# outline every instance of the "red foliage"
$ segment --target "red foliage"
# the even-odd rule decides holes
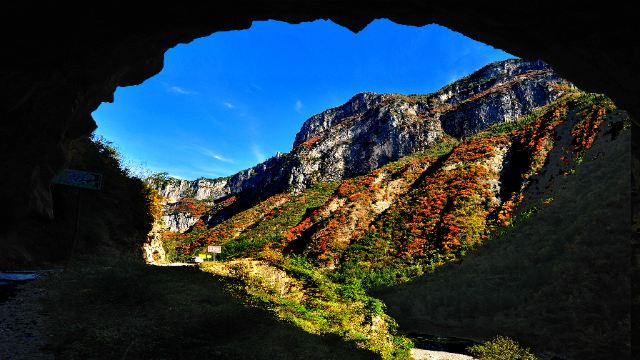
[[[479,138],[466,141],[455,148],[441,169],[425,179],[415,190],[395,203],[387,212],[386,216],[378,220],[368,233],[376,233],[391,242],[390,248],[395,250],[397,256],[405,258],[426,257],[430,251],[451,252],[465,245],[470,245],[481,240],[485,233],[485,224],[488,214],[498,205],[486,205],[489,198],[494,196],[487,181],[500,176],[485,165],[485,161],[494,157],[496,146],[509,144],[509,136],[495,136],[491,138]]]
[[[596,136],[599,128],[603,121],[607,111],[605,107],[598,106],[594,104],[589,108],[577,113],[578,121],[571,130],[571,134],[573,138],[573,151],[579,154],[582,154],[591,147]]]
[[[303,146],[308,148],[310,147],[321,139],[321,137],[319,136],[315,136],[308,139],[308,140],[301,144]]]
[[[205,214],[210,208],[205,202],[199,201],[193,198],[183,198],[173,205],[173,210],[179,212],[185,213],[189,213],[193,218],[198,218]]]
[[[231,205],[236,202],[237,199],[236,196],[232,196],[226,199],[222,202],[222,207],[226,207],[225,208]]]
[[[566,120],[568,111],[568,106],[565,102],[550,109],[538,117],[531,123],[526,126],[515,134],[515,139],[521,146],[523,154],[527,155],[531,171],[523,175],[527,179],[538,172],[544,166],[549,152],[553,147],[555,132],[555,128],[561,124]]]

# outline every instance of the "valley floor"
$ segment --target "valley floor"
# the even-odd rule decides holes
[[[414,360],[470,360],[475,359],[470,356],[439,351],[435,351],[419,349],[411,349],[411,355]]]
[[[268,312],[244,305],[224,290],[225,283],[192,267],[160,267],[124,262],[107,264],[101,263],[85,264],[46,281],[41,291],[47,292],[44,302],[44,311],[47,315],[43,331],[48,335],[45,355],[59,359],[265,359],[376,359],[375,354],[358,349],[335,336],[321,336],[309,334],[290,324],[280,322]],[[22,359],[31,357],[1,356],[2,359]]]
[[[336,337],[326,337],[308,334],[295,327],[276,321],[263,311],[243,306],[222,291],[223,284],[210,275],[201,273],[187,264],[170,264],[159,267],[119,263],[117,267],[99,266],[64,273],[60,271],[49,273],[35,281],[20,285],[16,294],[0,305],[0,358],[9,360],[92,359],[177,359],[206,358],[212,354],[217,359],[373,359],[376,355],[350,346]],[[469,356],[439,351],[412,349],[411,356],[417,360],[470,360]],[[152,283],[120,282],[117,287],[112,281],[124,272],[140,275]],[[134,296],[134,300],[116,294],[117,288],[129,297],[136,290],[151,290],[152,296]],[[161,308],[181,318],[172,318],[161,312]],[[196,284],[184,286],[183,281]]]

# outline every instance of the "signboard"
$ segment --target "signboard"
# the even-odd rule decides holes
[[[221,253],[221,246],[214,246],[210,245],[207,247],[207,251],[210,253]]]
[[[53,179],[52,183],[57,184],[70,186],[87,189],[94,190],[100,190],[102,187],[102,174],[98,173],[69,169],[64,169]]]

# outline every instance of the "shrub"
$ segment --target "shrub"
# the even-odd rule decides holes
[[[536,360],[537,358],[530,352],[528,348],[523,348],[515,341],[507,337],[501,336],[497,336],[491,340],[480,345],[474,345],[466,349],[474,356],[481,360]]]

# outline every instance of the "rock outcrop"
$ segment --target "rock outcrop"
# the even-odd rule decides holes
[[[173,211],[166,211],[161,218],[162,222],[167,230],[175,232],[182,232],[187,230],[193,226],[198,220],[198,218],[187,212]]]
[[[368,173],[386,164],[439,143],[448,138],[462,139],[484,130],[497,123],[512,121],[538,107],[551,103],[573,85],[562,79],[544,62],[512,59],[487,65],[473,74],[451,84],[432,94],[424,95],[379,94],[368,92],[357,94],[341,106],[327,110],[306,120],[295,138],[292,151],[286,154],[279,154],[256,166],[226,178],[187,180],[169,179],[161,181],[149,180],[170,205],[186,198],[214,202],[232,195],[238,195],[245,200],[245,206],[250,206],[259,200],[286,190],[299,192],[319,182],[337,181]],[[199,219],[169,206],[164,217],[166,226],[173,231],[185,231]],[[221,219],[208,222],[218,223]]]

